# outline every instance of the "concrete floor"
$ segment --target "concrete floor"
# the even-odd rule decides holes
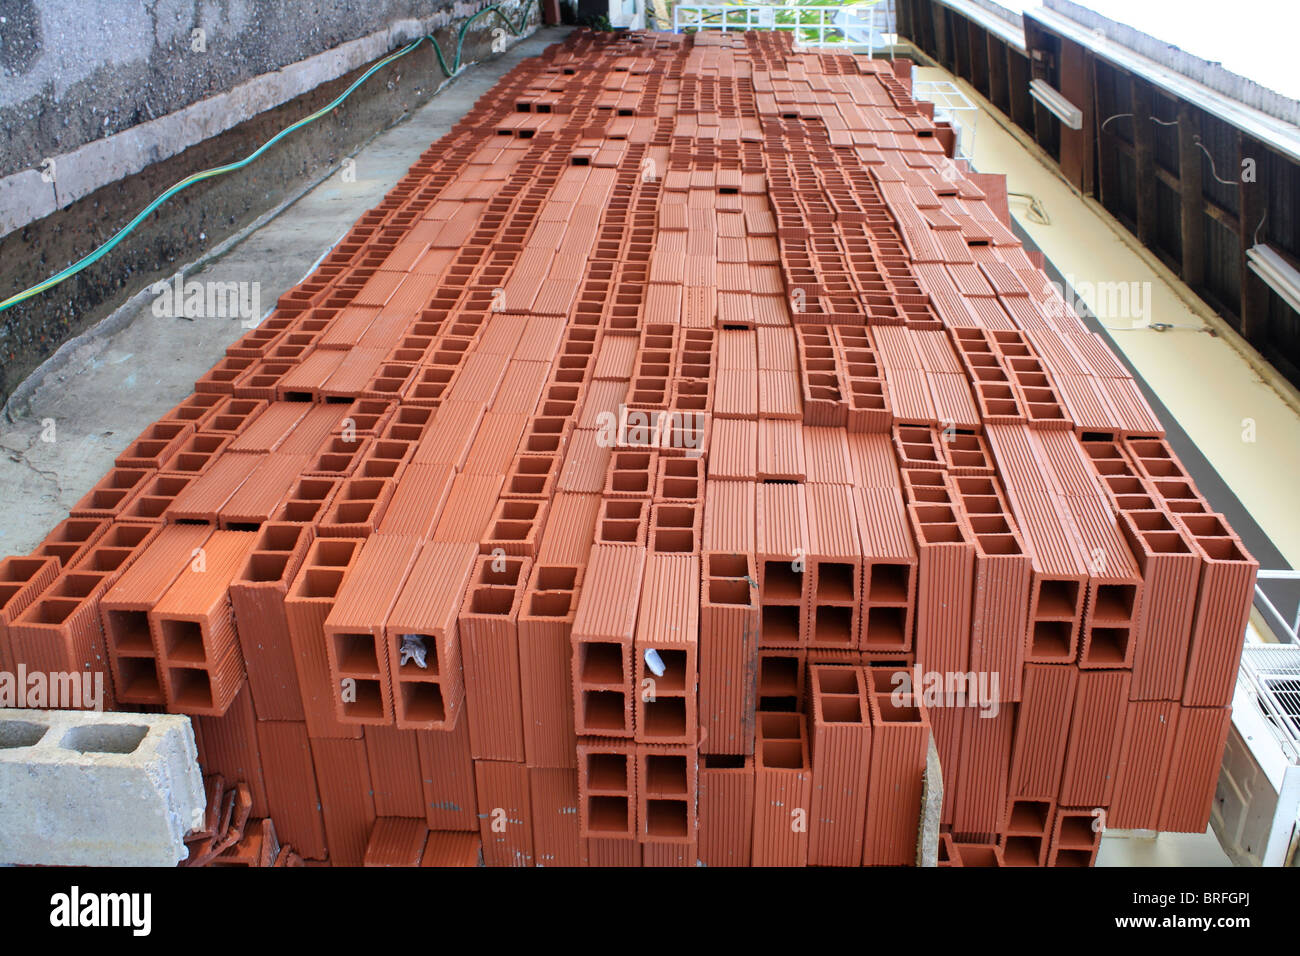
[[[112,466],[114,458],[146,427],[193,391],[193,384],[223,356],[225,348],[244,332],[238,319],[209,318],[194,320],[157,317],[147,303],[116,333],[91,336],[62,368],[48,375],[32,395],[22,418],[0,420],[0,499],[9,502],[0,525],[0,555],[29,553]],[[401,123],[379,134],[354,155],[355,182],[336,172],[216,260],[188,276],[186,280],[259,283],[262,309],[267,313],[280,295],[297,283],[364,212],[380,202],[428,145],[445,134],[511,67],[565,37],[568,28],[543,28],[497,57],[467,68],[453,83]],[[255,167],[236,175],[257,176]]]

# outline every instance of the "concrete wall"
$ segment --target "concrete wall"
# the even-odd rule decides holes
[[[39,164],[45,159],[170,113],[258,76],[375,32],[397,20],[428,17],[452,6],[452,0],[127,0],[0,0],[0,177]],[[196,50],[195,30],[203,30],[203,50]]]

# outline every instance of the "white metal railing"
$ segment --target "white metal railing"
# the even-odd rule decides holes
[[[1290,642],[1300,643],[1300,605],[1293,621],[1288,621],[1277,608],[1266,592],[1261,582],[1272,581],[1300,581],[1300,571],[1288,570],[1266,570],[1262,569],[1257,572],[1257,579],[1255,587],[1255,605],[1279,641],[1286,641],[1288,634]]]
[[[775,5],[677,4],[673,6],[673,33],[706,30],[728,32],[760,29],[793,31],[797,42],[804,46],[865,46],[869,54],[887,43],[882,30],[888,25],[889,0],[868,0],[866,2],[849,5],[780,6]]]
[[[969,160],[973,159],[978,109],[954,82],[945,80],[928,80],[914,76],[912,86],[912,99],[934,103],[936,120],[947,120],[952,124],[957,141],[956,155]]]

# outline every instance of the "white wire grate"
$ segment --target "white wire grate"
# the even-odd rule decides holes
[[[1267,645],[1251,644],[1243,650],[1242,669],[1254,690],[1261,709],[1276,729],[1281,743],[1293,761],[1300,758],[1300,645]]]

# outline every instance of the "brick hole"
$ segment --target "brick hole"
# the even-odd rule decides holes
[[[445,706],[440,685],[436,683],[424,681],[403,681],[399,684],[404,715],[407,720],[422,722],[443,722],[446,717]]]
[[[622,645],[615,643],[593,642],[582,642],[580,646],[580,679],[585,682],[603,684],[621,684],[624,679],[624,653]]]
[[[1092,818],[1078,815],[1063,815],[1060,822],[1059,833],[1059,846],[1090,851],[1097,835],[1092,828]]]
[[[822,700],[821,704],[823,720],[830,723],[839,723],[858,724],[863,723],[861,705],[860,700],[855,696],[830,696]]]
[[[743,770],[746,764],[746,758],[742,755],[701,754],[700,758],[705,768],[711,770],[730,770],[734,769]]]
[[[978,542],[985,555],[1022,555],[1023,551],[1014,535],[1010,534],[995,534],[989,535],[981,534],[976,536]]]
[[[1057,849],[1054,863],[1055,867],[1087,867],[1091,865],[1092,855],[1090,850]]]
[[[1006,519],[999,514],[993,513],[977,513],[969,515],[969,521],[972,531],[978,535],[993,534],[1011,534],[1011,529]]]
[[[159,628],[163,641],[165,656],[171,661],[196,664],[206,663],[206,656],[203,644],[202,630],[199,624],[190,621],[167,619],[159,621]]]
[[[563,592],[531,594],[529,599],[528,612],[529,617],[552,618],[563,618],[567,616],[572,606],[572,594]]]
[[[152,642],[147,612],[131,610],[106,610],[105,615],[110,637],[115,649],[127,652],[152,653]]]
[[[709,579],[708,599],[711,604],[720,605],[735,605],[747,607],[751,605],[751,588],[748,582],[744,580]]]
[[[646,701],[644,705],[644,715],[645,727],[641,729],[646,737],[676,739],[681,737],[686,733],[688,716],[685,697],[666,697],[660,696],[652,701]]]
[[[628,767],[628,759],[626,755],[611,753],[587,753],[587,778],[589,789],[624,793],[629,790]]]
[[[760,668],[759,691],[762,696],[771,697],[797,696],[799,689],[799,660],[795,657],[780,655],[764,655],[761,660]]]
[[[344,712],[348,717],[359,718],[378,718],[384,715],[382,692],[380,682],[376,679],[355,679],[355,701],[343,701]]]
[[[957,853],[963,867],[996,867],[1000,866],[995,848],[990,846],[977,846],[966,845],[955,847]]]
[[[412,659],[400,665],[399,673],[404,675],[409,674],[419,677],[433,677],[439,674],[439,663],[436,636],[427,634],[413,634],[409,636],[418,637],[423,643],[426,649],[425,660],[426,667],[422,668]],[[401,645],[401,639],[407,635],[400,635],[397,640],[399,649]]]
[[[292,552],[297,546],[302,534],[301,528],[277,525],[265,527],[258,540],[256,550],[263,552]]]
[[[855,600],[858,575],[856,568],[853,564],[833,562],[822,562],[818,566],[817,596],[819,600],[845,602]]]
[[[2,720],[0,724],[0,750],[7,749],[14,749],[32,746],[40,742],[48,731],[48,727],[43,725],[21,720]]]
[[[1132,621],[1135,610],[1137,593],[1137,586],[1126,584],[1104,584],[1097,586],[1091,616],[1092,621],[1127,622]]]
[[[1086,661],[1091,664],[1121,664],[1126,660],[1128,644],[1132,636],[1132,629],[1125,627],[1095,627],[1091,629]]]
[[[1144,494],[1117,494],[1115,500],[1117,510],[1128,512],[1156,510],[1158,506],[1153,498]],[[1179,512],[1178,508],[1171,505],[1169,509],[1173,512]]]
[[[851,645],[855,642],[854,611],[853,607],[835,606],[819,606],[814,609],[814,639],[819,642]]]
[[[509,615],[514,605],[515,592],[512,587],[500,587],[492,586],[477,588],[473,593],[470,603],[470,611],[475,614],[492,615]]]
[[[283,553],[274,553],[258,552],[251,555],[241,577],[243,581],[260,582],[276,582],[282,580],[289,563],[291,555]]]
[[[1004,862],[1008,866],[1038,866],[1043,845],[1043,837],[1020,836],[1008,836],[1005,840],[1003,851]]]
[[[1175,530],[1173,524],[1164,513],[1156,511],[1149,511],[1143,513],[1133,514],[1129,516],[1135,528],[1140,531],[1147,532],[1171,532]]]
[[[893,723],[919,723],[921,719],[921,713],[918,707],[895,704],[892,694],[877,693],[876,700],[882,721]]]
[[[340,670],[351,674],[372,675],[376,677],[380,674],[374,640],[371,634],[365,633],[342,633],[333,635],[337,663]]]
[[[654,551],[660,553],[693,553],[697,550],[695,546],[695,538],[693,530],[664,529],[660,528],[655,531],[653,546]]]
[[[963,495],[962,503],[971,519],[972,528],[979,534],[983,528],[975,525],[978,520],[982,520],[979,516],[990,515],[1000,515],[1002,511],[1002,506],[999,498],[995,495]]]
[[[117,666],[122,685],[118,689],[120,696],[161,701],[162,692],[157,667],[154,661],[147,657],[121,657]]]
[[[617,471],[611,477],[611,487],[613,491],[628,493],[649,493],[649,477],[647,473],[630,471]]]
[[[1032,653],[1037,656],[1065,657],[1069,653],[1072,625],[1070,621],[1035,621],[1032,627]]]
[[[376,505],[376,501],[346,501],[340,502],[336,510],[334,524],[361,524],[368,521]]]
[[[746,555],[711,554],[706,556],[708,571],[708,576],[726,578],[745,578],[749,573],[749,563]]]
[[[800,622],[801,610],[798,606],[782,605],[764,605],[761,610],[762,640],[768,643],[798,643],[801,629]]]
[[[682,838],[689,836],[689,810],[686,802],[679,800],[648,799],[646,803],[647,820],[645,824],[647,836]]]
[[[94,724],[70,728],[64,735],[60,742],[61,747],[83,753],[95,753],[130,754],[135,752],[149,732],[149,727],[135,724]]]
[[[477,583],[504,588],[516,588],[520,583],[520,578],[524,562],[516,557],[503,561],[493,558],[481,561],[479,579]]]
[[[688,771],[685,757],[673,754],[648,754],[645,760],[646,784],[646,792],[661,796],[687,795],[688,791]]]
[[[308,568],[302,576],[295,596],[312,599],[329,599],[335,597],[342,582],[344,571],[327,568]]]
[[[200,710],[209,709],[214,705],[210,678],[206,671],[190,668],[175,668],[169,670],[170,680],[173,690],[171,704],[174,708]]]
[[[1047,579],[1040,582],[1039,595],[1035,616],[1039,618],[1055,617],[1072,619],[1077,612],[1079,603],[1079,581],[1053,580]]]
[[[614,691],[583,691],[583,725],[591,730],[616,731],[620,733],[626,731],[626,715],[624,694]]]
[[[1172,532],[1149,532],[1142,535],[1143,540],[1151,551],[1161,554],[1188,554],[1192,552],[1179,534]]]
[[[791,561],[766,561],[764,564],[763,599],[790,600],[799,600],[803,591],[803,572],[795,571]]]
[[[864,623],[864,643],[902,647],[906,644],[905,622],[907,609],[903,607],[871,607],[866,610],[866,617]]]
[[[605,796],[588,797],[587,810],[587,828],[590,833],[626,834],[629,828],[630,816],[629,800],[625,797]]]
[[[1007,829],[1014,832],[1045,833],[1050,820],[1051,810],[1051,803],[1046,801],[1026,800],[1012,800]]]
[[[760,743],[764,767],[792,769],[801,769],[803,765],[803,752],[801,743],[796,740],[764,740]]]
[[[685,650],[670,650],[659,648],[657,652],[664,666],[664,675],[654,678],[657,691],[682,692],[686,691],[686,673],[688,656]]]

